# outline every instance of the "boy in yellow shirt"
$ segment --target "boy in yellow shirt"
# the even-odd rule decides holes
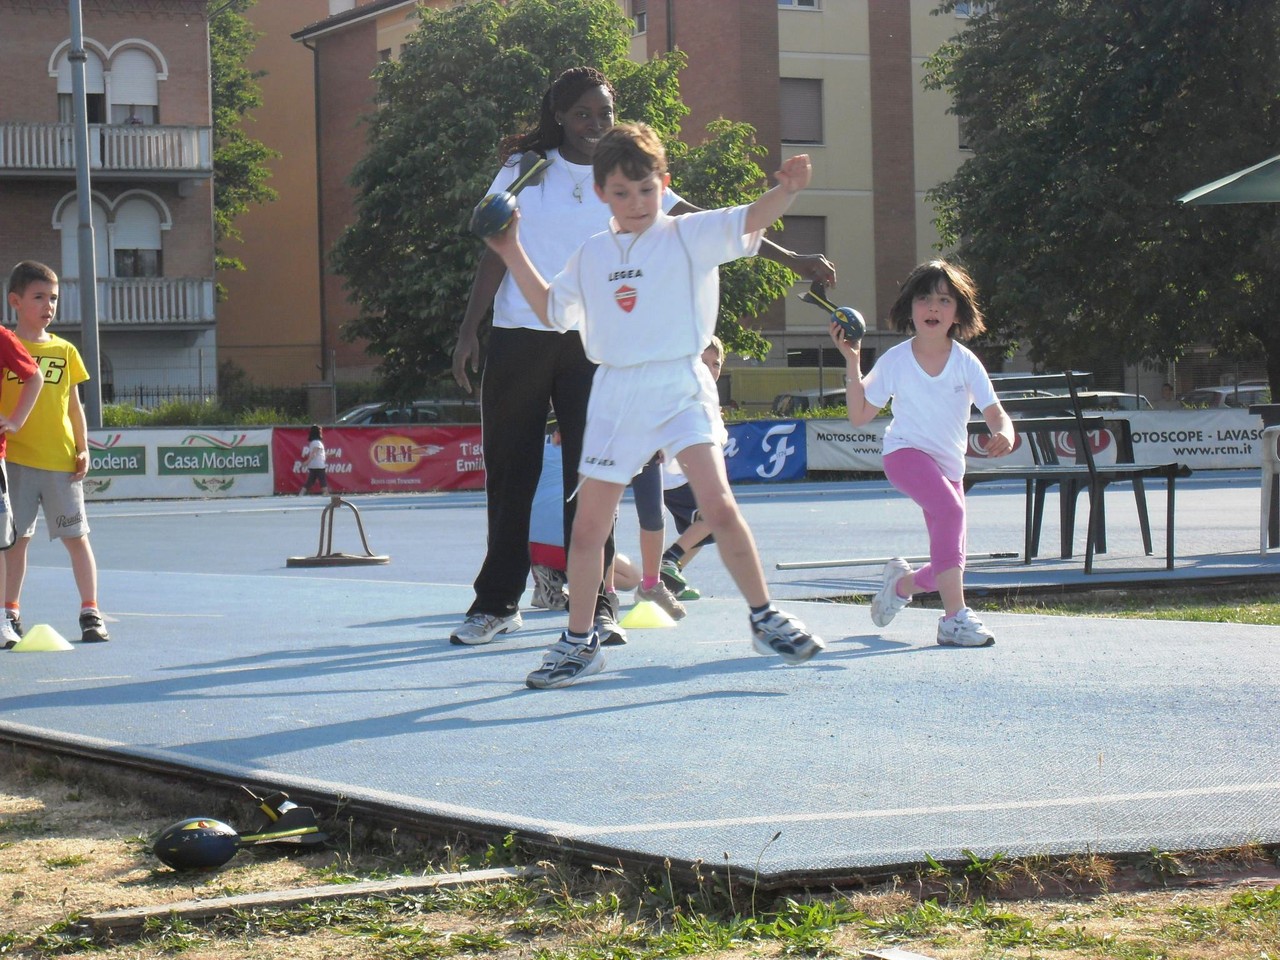
[[[15,266],[9,279],[8,302],[17,315],[16,336],[42,369],[44,383],[24,427],[9,438],[10,493],[19,538],[10,552],[5,573],[6,594],[5,615],[15,631],[21,636],[19,598],[27,567],[27,549],[35,530],[38,512],[42,507],[51,538],[61,538],[68,551],[81,602],[79,622],[82,642],[103,642],[110,639],[97,603],[97,566],[89,541],[82,480],[89,470],[87,422],[77,386],[90,378],[78,351],[70,342],[47,332],[56,312],[59,279],[52,269],[35,261],[24,261]],[[18,397],[7,377],[0,389],[0,412],[13,409]]]

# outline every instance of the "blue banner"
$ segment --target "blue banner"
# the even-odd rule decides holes
[[[788,420],[784,421],[753,421],[728,424],[729,441],[724,450],[730,482],[751,482],[801,480],[806,476],[806,432],[803,421]]]

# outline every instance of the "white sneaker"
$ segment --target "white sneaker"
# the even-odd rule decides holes
[[[574,643],[566,631],[546,653],[540,666],[526,677],[526,686],[532,689],[546,689],[562,687],[600,671],[604,665],[604,657],[600,650],[599,636],[593,634],[588,643]]]
[[[626,632],[618,622],[616,613],[612,609],[612,603],[605,608],[598,611],[594,621],[594,629],[598,635],[600,644],[607,646],[625,645],[628,640]]]
[[[683,604],[673,595],[671,590],[659,579],[653,588],[646,590],[642,585],[636,589],[634,595],[637,602],[649,601],[655,604],[664,611],[674,620],[680,620],[686,616],[687,611]]]
[[[776,609],[772,609],[759,620],[754,616],[749,618],[753,636],[753,648],[760,654],[776,654],[787,664],[798,664],[807,661],[825,648],[823,641],[810,633],[803,623]]]
[[[899,611],[910,603],[910,598],[904,598],[898,595],[896,588],[899,581],[912,572],[910,565],[902,558],[892,558],[885,566],[882,573],[883,585],[872,600],[870,611],[871,619],[877,627],[885,627],[892,621]]]
[[[965,647],[985,647],[995,644],[995,636],[978,618],[970,608],[964,607],[959,610],[953,618],[940,618],[938,627],[937,640],[938,645]]]
[[[11,619],[7,616],[0,616],[0,649],[10,649],[18,643],[20,638],[13,625]]]
[[[535,564],[530,567],[535,586],[531,603],[535,607],[555,611],[565,611],[568,607],[568,598],[565,585],[566,581],[564,572],[542,564]]]
[[[515,632],[522,626],[522,617],[518,611],[506,617],[482,613],[470,614],[461,626],[455,629],[450,637],[450,643],[456,645],[480,645],[490,643],[497,635]]]

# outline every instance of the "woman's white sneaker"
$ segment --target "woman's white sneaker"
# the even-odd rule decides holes
[[[938,645],[965,647],[985,647],[995,644],[995,637],[970,608],[964,606],[951,618],[944,617],[939,620],[937,639]]]
[[[870,611],[871,618],[874,624],[879,627],[887,626],[894,618],[900,610],[910,603],[910,599],[899,596],[896,589],[899,582],[912,572],[910,565],[902,558],[893,558],[884,566],[882,574],[882,586],[873,599]]]

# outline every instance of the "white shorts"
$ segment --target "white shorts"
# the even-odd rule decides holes
[[[67,539],[80,537],[89,534],[82,480],[73,480],[70,472],[45,470],[9,462],[7,466],[12,510],[19,537],[28,538],[34,535],[39,509],[43,509],[50,539]]]
[[[659,450],[671,461],[683,450],[698,443],[716,443],[723,430],[715,382],[699,356],[668,361],[654,361],[629,367],[598,366],[593,380],[579,471],[581,476],[626,485]]]

